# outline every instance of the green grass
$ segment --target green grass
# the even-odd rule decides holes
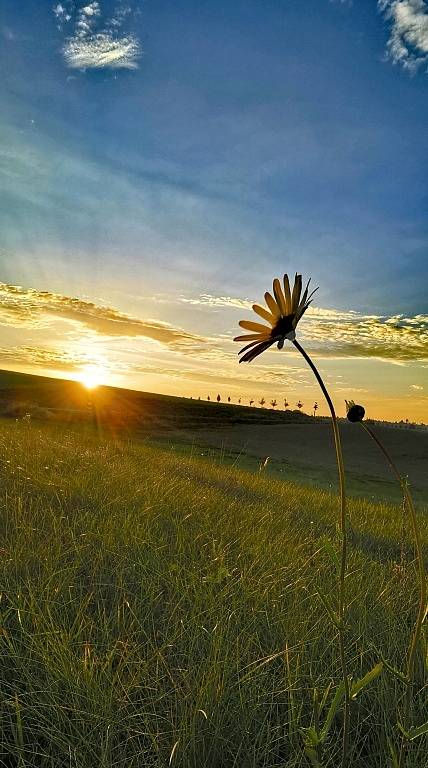
[[[341,681],[336,632],[316,593],[319,588],[334,602],[338,588],[328,545],[336,543],[337,498],[333,495],[247,472],[208,459],[177,454],[162,446],[100,438],[85,426],[44,425],[12,421],[0,423],[2,589],[1,603],[0,764],[10,768],[111,768],[172,767],[189,768],[295,768],[307,765],[298,728],[311,725],[313,691]],[[417,605],[417,585],[408,525],[403,539],[401,508],[352,500],[349,511],[353,531],[347,585],[350,604],[347,637],[348,666],[355,678],[363,676],[379,659],[378,652],[401,669]],[[397,741],[396,708],[404,693],[400,682],[384,671],[352,705],[353,767],[369,768],[388,765],[388,738]],[[334,721],[325,753],[325,766],[338,766],[340,753],[341,717]],[[412,743],[408,767],[426,768],[426,741],[422,738]],[[412,717],[416,725],[428,720],[427,696],[419,689]],[[421,515],[424,540],[428,539],[427,519]]]
[[[220,448],[210,445],[206,441],[198,440],[198,432],[195,431],[192,439],[182,433],[178,435],[172,434],[157,438],[152,436],[146,439],[149,444],[171,451],[179,455],[185,455],[197,458],[202,457],[225,466],[229,466],[246,471],[258,472],[261,461],[260,457],[247,453],[244,448],[239,451],[228,447]],[[300,462],[291,454],[288,459],[270,458],[264,471],[266,475],[276,480],[285,481],[330,492],[337,487],[338,481],[337,465],[332,462],[332,467],[315,466],[316,456],[308,456],[307,461]],[[346,495],[370,501],[397,504],[402,497],[402,492],[391,472],[386,478],[355,471],[350,461],[346,466]],[[422,510],[428,511],[428,493],[426,488],[412,486],[411,490],[415,501]],[[334,453],[331,446],[333,460]]]

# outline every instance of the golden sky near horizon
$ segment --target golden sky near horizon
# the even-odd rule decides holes
[[[220,394],[224,401],[229,395],[234,403],[276,399],[280,408],[287,399],[291,408],[301,399],[304,411],[311,412],[314,401],[319,403],[319,414],[327,414],[327,409],[313,376],[303,360],[288,341],[282,352],[273,347],[251,363],[239,365],[237,353],[241,345],[233,342],[233,337],[240,332],[239,319],[256,319],[251,310],[252,301],[242,297],[223,297],[208,295],[174,297],[161,295],[136,299],[128,311],[89,297],[77,298],[42,290],[0,284],[0,322],[2,329],[0,364],[5,369],[83,380],[168,394],[206,398]],[[391,420],[428,421],[428,318],[420,315],[406,318],[401,316],[382,317],[344,310],[325,309],[315,306],[308,309],[297,329],[298,338],[312,356],[324,376],[340,414],[344,414],[344,399],[353,399],[364,404],[369,416]],[[137,307],[144,306],[144,314]]]

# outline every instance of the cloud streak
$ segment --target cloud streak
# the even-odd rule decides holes
[[[131,13],[131,8],[122,2],[118,3],[112,16],[107,19],[103,17],[101,2],[95,1],[87,3],[56,4],[53,11],[61,30],[67,26],[72,26],[72,33],[68,35],[63,46],[62,51],[65,62],[69,68],[82,70],[93,69],[137,69],[141,50],[139,42],[133,34],[124,34],[123,26]]]
[[[12,347],[0,347],[0,362],[3,363],[18,365],[28,365],[37,367],[58,369],[68,371],[74,371],[80,367],[91,365],[96,365],[98,361],[89,355],[73,354],[57,348],[51,347],[19,345]]]
[[[428,359],[428,316],[419,314],[412,317],[406,317],[400,314],[388,316],[364,315],[355,311],[328,309],[310,306],[299,330],[312,349],[316,349],[318,355],[325,357],[348,357],[379,358],[391,361],[416,361]],[[183,302],[214,308],[220,307],[243,310],[251,310],[253,302],[249,300],[230,297],[216,297],[206,294],[193,298],[182,298]]]
[[[309,377],[305,370],[288,366],[284,368],[269,368],[268,366],[236,367],[236,358],[233,358],[233,366],[228,370],[221,370],[211,371],[204,368],[193,369],[189,368],[177,368],[148,364],[132,366],[132,373],[153,374],[204,383],[208,385],[225,386],[236,388],[247,385],[260,389],[261,387],[270,385],[274,386],[289,387],[297,385],[305,386]]]
[[[77,323],[102,337],[144,337],[180,351],[197,351],[204,347],[206,339],[156,320],[143,320],[120,312],[112,307],[100,306],[92,302],[59,294],[0,283],[0,324],[14,327],[37,328],[48,327],[55,319]]]
[[[390,34],[388,42],[388,53],[393,62],[401,65],[406,69],[413,72],[428,61],[428,5],[426,0],[378,0],[378,6],[390,23]]]

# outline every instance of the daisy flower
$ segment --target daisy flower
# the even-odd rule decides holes
[[[317,288],[309,293],[310,278],[302,295],[302,276],[296,273],[293,287],[291,290],[288,275],[284,274],[283,286],[278,278],[273,279],[273,295],[267,291],[264,296],[268,308],[255,304],[252,310],[270,325],[267,326],[261,323],[248,320],[239,321],[239,325],[251,333],[235,337],[234,341],[245,342],[250,342],[240,350],[239,354],[243,355],[238,362],[250,362],[276,342],[278,349],[282,349],[286,339],[294,342],[296,326],[312,301],[312,297]]]

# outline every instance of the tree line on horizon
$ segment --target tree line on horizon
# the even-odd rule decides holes
[[[217,394],[216,398],[211,398],[210,394],[207,397],[207,401],[211,402],[211,401],[219,403],[222,401],[221,395]],[[315,401],[312,407],[312,414],[314,417],[317,415],[317,411],[319,407],[318,403]],[[278,406],[278,401],[274,398],[269,401],[269,405],[274,409]],[[261,399],[257,401],[259,406],[264,407],[267,402],[263,396]],[[303,407],[304,404],[299,399],[296,405],[300,412]],[[284,400],[284,410],[288,410],[287,409],[290,405],[286,397]],[[248,402],[250,407],[256,402],[252,397]],[[232,397],[228,396],[225,401],[229,404],[232,403]],[[237,400],[237,404],[243,404],[241,396]],[[198,399],[201,400],[200,396]]]

